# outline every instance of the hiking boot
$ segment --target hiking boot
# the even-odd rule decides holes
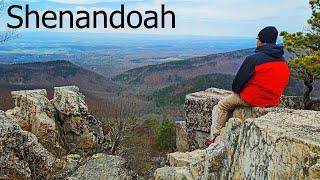
[[[214,144],[216,139],[218,136],[216,136],[212,139],[206,139],[206,141],[204,143],[205,146],[208,147],[213,144]]]

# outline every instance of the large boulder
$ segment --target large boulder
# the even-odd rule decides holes
[[[15,108],[7,111],[6,114],[15,120],[23,130],[28,131],[35,135],[39,140],[41,144],[51,152],[58,157],[62,157],[68,153],[92,154],[100,150],[104,139],[101,122],[89,113],[87,106],[84,99],[84,95],[79,92],[79,88],[75,86],[67,86],[65,87],[58,87],[54,88],[54,98],[50,102],[47,98],[47,93],[45,89],[36,90],[16,91],[12,92],[12,96],[15,101]]]
[[[68,86],[64,87],[58,87],[54,88],[54,97],[51,101],[57,111],[57,120],[59,124],[61,124],[62,137],[69,152],[74,153],[78,153],[91,154],[95,152],[100,149],[104,139],[103,131],[101,122],[88,112],[87,106],[84,100],[84,95],[80,93],[79,88],[75,86]]]
[[[203,175],[201,179],[212,180],[228,179],[227,176],[228,172],[226,171],[225,170],[227,164],[225,162],[226,157],[227,153],[225,146],[226,145],[222,142],[221,142],[212,145],[206,149],[205,157],[205,161]]]
[[[23,131],[18,124],[14,120],[7,116],[4,112],[0,111],[0,175],[0,179],[52,179],[55,170],[62,167],[62,162],[58,159],[39,143],[37,138],[33,134],[29,132]]]
[[[67,86],[63,87],[55,87],[54,90],[54,97],[52,101],[52,102],[56,108],[61,114],[68,115],[72,115],[76,116],[77,115],[79,116],[84,115],[89,113],[88,108],[85,102],[84,98],[85,98],[83,94],[81,93],[80,92],[78,87],[74,86]]]
[[[0,179],[105,179],[131,179],[131,173],[126,167],[126,161],[120,157],[103,154],[96,154],[100,149],[104,139],[101,124],[95,117],[90,114],[84,100],[84,96],[80,93],[78,88],[74,86],[63,87],[55,88],[54,97],[52,101],[47,100],[47,90],[38,90],[18,91],[12,92],[16,107],[10,110],[5,113],[0,110]],[[75,154],[65,156],[70,153],[77,153]]]
[[[64,167],[55,177],[57,179],[62,179],[69,178],[67,179],[88,180],[101,180],[99,179],[108,180],[127,180],[132,179],[131,172],[127,168],[127,164],[125,160],[121,157],[103,154],[96,154],[90,157],[86,157],[82,158],[81,156],[73,154],[74,155],[68,155],[66,159],[66,163]]]
[[[164,167],[156,170],[154,174],[154,179],[157,180],[193,180],[194,178],[191,173],[189,168],[185,167]]]
[[[184,169],[186,179],[203,179],[203,180],[235,179],[320,179],[320,111],[315,111],[293,110],[302,105],[300,100],[283,97],[280,107],[268,108],[246,107],[239,107],[234,110],[233,116],[222,131],[220,136],[214,144],[204,150],[197,150],[183,153],[179,152],[168,155],[169,167],[158,169],[155,173],[155,177],[166,177],[169,179],[178,179],[173,176],[178,168]],[[187,96],[186,105],[187,116],[186,121],[188,131],[193,148],[201,146],[197,140],[195,135],[201,133],[208,136],[210,125],[210,113],[208,107],[213,107],[217,102],[217,98],[210,92],[201,92]],[[203,156],[194,156],[201,153]],[[193,107],[197,110],[189,109]],[[187,174],[191,174],[191,176],[186,176]],[[192,122],[196,120],[200,122]]]
[[[205,91],[198,92],[196,93],[190,94],[186,96],[185,109],[187,117],[186,120],[187,127],[197,131],[209,132],[210,130],[211,122],[212,110],[215,105],[222,99],[227,96],[231,94],[232,92],[224,90],[213,88],[212,88]]]
[[[13,98],[15,102],[15,108],[7,111],[6,114],[17,122],[22,129],[30,132],[36,136],[42,145],[55,155],[58,156],[62,156],[66,154],[60,134],[58,125],[56,124],[56,120],[55,116],[56,110],[47,98],[47,93],[45,89],[37,90],[14,91],[11,93]]]
[[[239,132],[236,146],[229,144],[229,141],[226,142],[228,149],[234,152],[228,156],[228,165],[229,177],[236,179],[285,179],[315,179],[320,178],[320,112],[283,109],[278,109],[277,111],[271,112],[264,116],[253,119],[248,119],[244,125],[239,126]],[[227,133],[227,140],[232,136],[232,130]]]
[[[37,137],[31,133],[22,130],[16,121],[7,116],[4,112],[0,111],[0,179],[14,179],[29,180],[33,179],[37,180],[48,179],[81,179],[86,180],[109,179],[120,180],[131,179],[131,174],[126,165],[127,164],[125,160],[117,156],[113,156],[104,154],[96,154],[90,157],[82,157],[79,155],[69,155],[65,158],[57,158],[39,143]]]
[[[212,111],[214,106],[218,104],[219,101],[232,93],[233,92],[221,89],[213,88],[206,89],[207,90],[186,95],[185,105],[184,108],[186,112],[186,127],[189,139],[189,144],[190,150],[194,150],[200,148],[205,148],[203,144],[205,139],[209,137],[211,124],[212,124]],[[265,108],[251,107],[249,108],[237,108],[235,112],[233,113],[233,117],[239,118],[243,121],[248,118],[255,118],[264,115],[273,110],[273,108]],[[302,97],[288,96],[283,96],[280,103],[279,107],[283,108],[294,109],[298,110],[304,108],[303,100]],[[315,111],[320,108],[314,107]]]
[[[232,92],[220,89],[212,88],[205,91],[190,94],[186,96],[185,106],[184,108],[186,112],[186,124],[189,140],[190,148],[194,150],[194,149],[203,148],[204,140],[209,137],[210,131],[210,127],[212,123],[212,110],[214,106],[218,104],[221,99],[231,94]]]
[[[307,111],[287,109],[275,109],[260,117],[246,119],[244,123],[240,118],[231,118],[227,124],[225,132],[222,134],[224,141],[220,141],[204,150],[197,150],[192,152],[180,153],[180,152],[169,154],[168,159],[170,163],[170,168],[166,168],[171,172],[176,168],[187,168],[191,174],[193,179],[201,179],[205,180],[210,179],[268,179],[272,180],[281,179],[320,179],[320,112],[314,111]],[[158,177],[163,177],[168,175],[168,171],[160,170],[155,173]]]
[[[188,167],[189,171],[194,179],[198,179],[204,174],[202,173],[204,170],[204,165],[205,161],[204,160],[206,152],[205,150],[195,150],[195,151],[183,153],[179,152],[168,154],[168,159],[170,167]]]

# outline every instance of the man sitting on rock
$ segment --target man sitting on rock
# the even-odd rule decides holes
[[[230,115],[236,107],[241,106],[271,107],[279,105],[281,97],[289,81],[290,71],[288,65],[283,56],[284,52],[283,47],[276,45],[278,34],[277,28],[269,26],[260,31],[257,38],[255,54],[247,57],[238,72],[233,82],[232,89],[234,93],[220,101],[217,106],[214,107],[212,117],[212,124],[210,136],[210,140],[206,140],[206,145],[212,144],[219,135],[222,128],[225,127],[226,123],[231,116]]]

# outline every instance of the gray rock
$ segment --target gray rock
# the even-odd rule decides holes
[[[237,118],[241,120],[241,122],[243,122],[247,119],[252,118],[262,117],[260,116],[266,115],[266,114],[275,110],[275,108],[269,108],[251,107],[237,107],[233,112],[233,118]]]
[[[173,153],[168,155],[171,168],[177,166],[186,168],[191,172],[193,179],[275,179],[320,179],[320,112],[284,109],[280,109],[274,108],[272,111],[263,116],[255,118],[250,118],[243,122],[238,118],[234,118],[230,119],[223,135],[225,140],[211,146],[205,150],[197,150],[192,152],[180,153]],[[198,168],[202,166],[192,166],[196,160],[200,162],[204,160],[203,168]],[[166,174],[160,175],[158,170],[158,176],[164,177]],[[194,156],[199,153],[205,156]]]
[[[154,179],[157,180],[194,180],[194,178],[191,173],[189,168],[185,167],[163,167],[165,168],[160,168],[155,171],[154,175]]]
[[[305,109],[304,100],[303,102],[303,97],[299,96],[282,96],[281,98],[281,102],[279,106],[281,108],[285,108],[298,110]],[[320,111],[320,103],[315,103],[311,106],[310,110],[319,111]]]
[[[191,150],[194,150],[198,148],[201,149],[205,149],[206,145],[205,147],[205,141],[210,137],[210,133],[205,132],[201,131],[191,131],[193,132],[189,134],[191,134],[190,137],[192,137],[191,142],[192,142],[192,146]]]
[[[203,179],[210,179],[214,180],[227,179],[227,172],[225,171],[224,170],[226,166],[226,161],[227,151],[225,146],[224,143],[220,142],[221,143],[211,145],[211,146],[206,149],[205,158],[205,163],[204,167],[205,167],[204,171],[204,175]]]
[[[84,101],[84,97],[79,91],[78,87],[61,87],[55,89],[55,96],[51,103],[46,97],[46,90],[40,90],[20,91],[12,92],[16,107],[10,110],[5,113],[0,110],[0,179],[131,179],[131,174],[127,168],[125,160],[116,156],[111,156],[104,154],[95,154],[99,149],[104,137],[100,121],[90,114]],[[66,156],[66,154],[71,152],[79,153]],[[93,156],[87,157],[89,154],[94,154]]]
[[[40,143],[52,153],[55,155],[60,157],[66,154],[61,137],[60,136],[59,128],[56,123],[55,115],[56,111],[53,106],[47,98],[47,93],[45,89],[39,90],[14,91],[11,93],[15,103],[15,108],[7,111],[6,114],[17,122],[23,130],[28,131],[35,135],[38,139]]]
[[[101,122],[89,113],[87,106],[84,100],[84,95],[79,92],[79,88],[74,86],[69,86],[65,87],[56,87],[54,90],[54,97],[52,101],[51,101],[57,111],[57,119],[62,126],[61,128],[61,132],[65,145],[69,152],[74,153],[87,154],[87,153],[91,154],[95,152],[100,149],[104,139]]]
[[[55,169],[59,168],[62,164],[60,160],[56,158],[46,149],[39,143],[36,137],[32,134],[28,132],[22,130],[18,124],[12,119],[6,116],[4,112],[0,111],[0,168],[0,179],[51,179]]]
[[[205,91],[195,93],[187,95],[184,108],[186,112],[186,124],[188,132],[190,138],[189,142],[191,150],[203,147],[203,142],[205,138],[202,137],[209,137],[212,115],[212,110],[215,105],[223,98],[231,94],[233,92],[214,88],[212,88]]]
[[[227,171],[229,171],[229,178],[236,179],[313,179],[320,178],[319,174],[320,142],[320,112],[310,111],[303,111],[283,109],[279,109],[264,116],[254,119],[249,119],[240,127],[240,131],[236,146],[235,143],[228,146],[233,151],[228,155],[229,163]],[[231,139],[232,134],[228,133],[226,139]],[[228,140],[226,143],[230,143]]]
[[[231,94],[230,90],[229,92],[224,90],[211,88],[206,91],[199,92],[187,95],[186,97],[185,108],[187,115],[186,121],[188,129],[189,127],[193,130],[208,132],[210,131],[211,122],[212,110],[215,105],[223,98]]]
[[[127,162],[123,159],[117,156],[108,155],[104,154],[96,154],[91,157],[86,158],[82,158],[77,155],[70,155],[66,158],[67,162],[65,168],[61,171],[59,175],[56,176],[57,179],[63,178],[83,180],[101,180],[99,179],[108,180],[127,180],[132,179],[131,175],[126,167]]]
[[[80,116],[84,114],[88,114],[88,109],[84,99],[85,98],[83,94],[81,93],[80,92],[78,87],[74,86],[66,86],[62,87],[55,87],[54,90],[54,97],[52,101],[52,102],[59,112],[66,115],[78,115]]]
[[[294,109],[298,110],[300,109],[304,109],[303,97],[293,96],[282,96],[281,98],[281,102],[279,106],[279,107],[283,108]]]
[[[204,143],[206,139],[210,136],[210,129],[212,122],[212,111],[214,106],[218,104],[221,99],[231,94],[232,92],[220,89],[210,88],[208,90],[191,94],[186,96],[185,108],[186,112],[186,126],[189,138],[190,150],[194,150],[200,148],[205,148]],[[238,108],[235,112],[234,110],[233,116],[242,119],[243,121],[248,118],[254,117],[258,117],[266,114],[272,110],[272,108],[262,108],[252,107],[248,108],[244,107],[242,108]]]
[[[187,129],[185,121],[179,121],[177,122],[176,123],[176,139],[177,151],[182,152],[186,152],[190,150],[189,139],[187,131]]]
[[[33,133],[48,150],[58,157],[61,157],[69,153],[92,154],[96,152],[100,149],[104,139],[101,122],[89,113],[87,106],[84,100],[84,95],[79,92],[79,88],[74,86],[69,86],[65,87],[56,87],[54,90],[54,97],[51,102],[46,98],[47,94],[46,90],[36,90],[18,91],[12,92],[12,97],[14,98],[16,107],[13,109],[7,111],[7,115],[16,120],[23,130]]]
[[[168,179],[174,179],[171,173],[175,171],[176,166],[183,168],[191,173],[193,179],[268,179],[272,180],[283,179],[320,179],[320,112],[316,111],[293,110],[299,106],[288,98],[284,103],[286,107],[291,109],[275,108],[239,107],[233,112],[233,116],[228,122],[218,139],[216,144],[212,145],[204,151],[204,158],[199,158],[198,162],[205,162],[203,163],[195,163],[194,157],[190,155],[204,150],[198,150],[191,152],[169,154],[168,157],[171,167],[164,168],[156,171],[155,176],[162,177],[168,176]],[[187,128],[190,134],[191,142],[198,143],[197,137],[199,133],[205,135],[210,127],[210,123],[207,123],[210,116],[208,107],[212,107],[218,98],[214,98],[211,93],[201,92],[187,96],[186,104],[187,118]],[[193,143],[193,147],[200,147],[200,144],[194,145]],[[208,127],[204,127],[206,123]]]
[[[195,150],[195,151],[183,153],[181,152],[177,152],[168,154],[168,158],[170,166],[173,167],[188,167],[191,165],[189,164],[201,162],[204,160],[205,154],[205,150]]]

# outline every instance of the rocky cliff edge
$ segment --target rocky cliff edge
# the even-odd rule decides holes
[[[269,179],[273,180],[284,179],[320,179],[320,112],[299,110],[303,105],[300,98],[296,97],[283,97],[280,107],[270,108],[237,108],[233,114],[217,143],[207,148],[203,147],[203,140],[209,136],[209,132],[211,121],[212,107],[218,103],[220,99],[231,93],[231,92],[213,88],[203,91],[187,95],[185,104],[186,116],[186,121],[177,123],[177,145],[179,152],[168,154],[168,167],[158,168],[154,174],[155,179],[191,179],[211,180],[228,179]]]
[[[80,92],[78,87],[71,86],[65,87],[58,87],[54,89],[54,97],[51,101],[47,99],[47,94],[46,90],[38,90],[18,91],[12,92],[12,96],[15,101],[15,107],[7,112],[0,111],[0,179],[90,179],[131,179],[129,171],[126,167],[126,162],[122,158],[101,153],[104,147],[105,136],[102,131],[101,122],[89,113],[84,97]]]

